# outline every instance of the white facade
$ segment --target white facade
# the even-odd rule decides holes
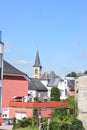
[[[76,96],[78,103],[78,108],[80,112],[86,112],[87,114],[87,74],[86,76],[82,76],[77,79],[76,82]]]
[[[28,100],[30,100],[34,101],[34,99],[36,96],[36,90],[28,90],[28,95],[31,95],[29,96],[28,96]]]
[[[61,93],[60,99],[63,100],[61,99],[66,99],[67,97],[67,92],[66,85],[64,80],[60,81],[59,82],[58,87]]]
[[[68,98],[68,96],[72,96],[74,94],[70,95],[69,93],[70,89],[68,85],[68,82],[71,81],[75,82],[75,78],[73,77],[64,77],[62,80],[60,79],[56,86],[58,87],[61,93],[60,99],[62,100]],[[48,80],[47,79],[45,80],[41,80],[41,81],[45,86],[48,90],[48,97],[50,100],[51,88],[53,87],[49,86],[48,85]],[[54,86],[55,86],[55,85],[54,84]],[[75,86],[74,85],[74,87],[75,87]]]
[[[84,126],[87,127],[87,75],[82,76],[78,77],[78,79],[76,79],[76,81],[75,86],[76,84],[75,89],[75,93],[76,91],[75,98],[76,99],[78,106],[78,119],[80,119],[82,121]]]

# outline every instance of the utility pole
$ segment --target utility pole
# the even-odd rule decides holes
[[[4,48],[4,44],[1,40],[1,30],[0,32],[0,114],[2,114],[2,87],[3,73],[3,58]]]

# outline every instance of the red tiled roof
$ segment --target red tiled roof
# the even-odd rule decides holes
[[[54,108],[62,106],[66,106],[67,107],[69,105],[68,102],[56,101],[42,102],[16,102],[10,101],[9,106],[12,107],[16,107],[29,108]]]
[[[0,119],[0,123],[5,123],[6,121],[6,119]]]
[[[70,90],[69,93],[70,95],[75,94],[75,91],[74,90]]]

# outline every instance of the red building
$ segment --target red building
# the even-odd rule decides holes
[[[13,66],[7,62],[5,61],[4,60],[3,67],[3,81],[2,96],[2,113],[4,118],[9,118],[9,103],[15,96],[18,97],[16,96],[26,97],[27,99],[28,93],[28,85],[29,77],[24,73],[17,69]]]

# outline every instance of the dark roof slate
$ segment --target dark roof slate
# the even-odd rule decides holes
[[[29,89],[30,90],[43,91],[48,91],[48,89],[41,83],[40,79],[35,78],[31,78],[31,80],[29,82],[29,87],[28,85]]]
[[[4,59],[3,64],[3,72],[4,74],[8,74],[12,75],[10,74],[21,75],[26,75],[26,76],[28,75],[24,73],[16,68],[6,61]]]
[[[49,74],[46,72],[45,71],[41,77],[41,80],[47,80],[48,78],[48,87],[57,86],[58,86],[59,81],[63,79],[62,78],[54,73],[54,71],[51,71]]]

